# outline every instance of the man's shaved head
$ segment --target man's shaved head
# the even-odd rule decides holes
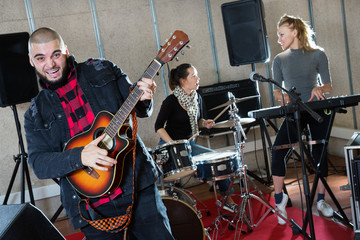
[[[38,44],[45,43],[55,40],[59,40],[61,50],[64,50],[65,46],[64,42],[62,38],[54,29],[45,27],[43,27],[34,31],[31,35],[28,42],[28,49],[31,54],[32,48],[32,44],[34,43]]]
[[[69,75],[70,70],[68,65],[68,61],[69,55],[67,48],[62,38],[54,29],[44,27],[38,29],[32,33],[29,39],[28,45],[29,51],[29,59],[30,63],[35,69],[37,74],[44,83],[55,86],[60,86],[66,83]]]

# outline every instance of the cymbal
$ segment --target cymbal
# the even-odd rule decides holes
[[[234,122],[231,120],[228,120],[220,122],[214,124],[213,128],[227,128],[234,127]],[[254,122],[255,122],[256,119],[254,118],[240,118],[240,124],[243,125],[248,124]]]
[[[250,96],[241,98],[236,98],[232,100],[229,100],[223,104],[222,104],[211,109],[209,109],[209,111],[224,107],[225,107],[235,102],[236,103],[237,103],[248,100],[259,97],[259,95],[252,95],[254,96]]]

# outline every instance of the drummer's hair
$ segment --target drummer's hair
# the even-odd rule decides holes
[[[181,86],[180,81],[181,77],[182,78],[186,79],[189,74],[188,68],[193,67],[193,65],[188,63],[183,63],[170,71],[169,84],[170,89],[173,90],[178,86]]]

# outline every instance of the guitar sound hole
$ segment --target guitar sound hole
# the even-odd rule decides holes
[[[94,132],[93,140],[94,139],[95,139],[100,136],[104,133],[105,127],[99,127],[101,128],[97,128]]]
[[[104,139],[100,142],[98,146],[101,148],[108,150],[110,152],[114,151],[116,146],[116,142],[115,138],[110,138],[107,134]],[[93,139],[94,139],[100,136],[104,133],[105,127],[101,127],[97,129],[96,129],[94,133]]]

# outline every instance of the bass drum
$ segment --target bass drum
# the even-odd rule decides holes
[[[201,215],[197,211],[195,207],[197,203],[191,197],[179,188],[172,187],[165,190],[166,194],[162,194],[162,199],[167,209],[167,213],[169,220],[173,236],[177,240],[185,240],[192,239],[201,240],[205,240],[205,235],[204,228],[203,224],[201,220]]]

